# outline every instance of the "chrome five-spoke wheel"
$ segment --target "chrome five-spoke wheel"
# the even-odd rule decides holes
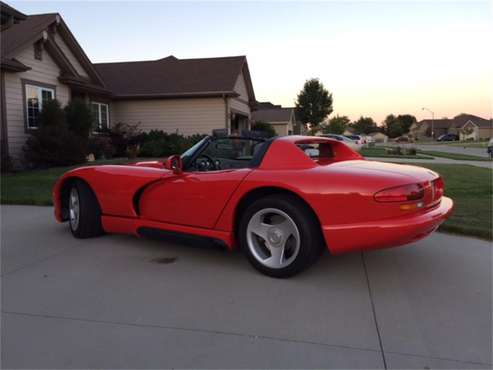
[[[79,225],[80,211],[80,206],[79,195],[76,187],[72,187],[69,197],[69,219],[70,225],[72,230],[77,230]]]

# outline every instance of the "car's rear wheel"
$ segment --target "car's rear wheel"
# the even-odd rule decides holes
[[[101,222],[101,210],[96,197],[90,187],[84,182],[77,180],[72,185],[69,192],[68,208],[69,212],[69,226],[72,233],[76,238],[86,238],[98,236],[104,233]]]
[[[318,224],[313,214],[303,202],[294,196],[279,194],[265,197],[257,200],[245,210],[240,221],[239,230],[240,246],[247,256],[251,264],[258,270],[267,275],[280,278],[292,276],[304,270],[316,261],[322,249],[322,243]]]

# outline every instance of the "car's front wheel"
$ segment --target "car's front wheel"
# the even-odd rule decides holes
[[[69,192],[68,206],[69,214],[69,226],[72,233],[76,238],[86,238],[98,236],[104,233],[101,222],[101,210],[98,201],[91,188],[84,182],[77,180],[72,185]]]
[[[321,235],[318,224],[313,214],[303,202],[294,196],[279,194],[259,199],[249,206],[243,214],[240,222],[239,229],[240,246],[247,256],[252,265],[261,272],[267,275],[280,278],[292,276],[302,271],[315,262],[322,249]]]

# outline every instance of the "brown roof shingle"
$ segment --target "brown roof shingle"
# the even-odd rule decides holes
[[[41,34],[51,23],[55,22],[58,14],[54,13],[50,14],[33,15],[9,28],[1,32],[1,51],[2,59],[7,58],[16,50],[28,43]]]
[[[107,86],[116,98],[156,97],[191,96],[201,95],[206,96],[217,96],[223,94],[235,95],[234,86],[246,62],[246,56],[239,56],[215,58],[187,59],[178,59],[172,55],[162,59],[150,61],[122,62],[114,63],[99,63],[93,64]]]
[[[272,108],[270,109],[262,109],[252,112],[252,119],[256,121],[267,122],[288,122],[293,114],[293,108]]]

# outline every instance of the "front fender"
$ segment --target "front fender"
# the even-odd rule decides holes
[[[110,215],[128,217],[138,217],[133,202],[134,195],[143,187],[152,182],[172,175],[171,171],[159,168],[132,166],[105,165],[103,166],[82,167],[67,172],[58,179],[53,188],[52,194],[55,214],[55,218],[62,223],[65,219],[63,208],[62,195],[66,185],[71,181],[78,179],[87,183],[93,191],[100,205],[103,214]]]

